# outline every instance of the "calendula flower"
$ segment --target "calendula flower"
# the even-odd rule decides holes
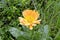
[[[30,31],[31,30],[34,28],[32,27],[37,25],[35,24],[40,24],[41,19],[39,20],[38,21],[39,15],[39,13],[37,11],[33,10],[25,10],[22,12],[23,18],[21,17],[19,17],[19,20],[20,24],[25,26],[29,27]]]

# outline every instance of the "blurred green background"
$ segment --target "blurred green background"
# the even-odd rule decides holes
[[[0,40],[60,40],[60,0],[0,0]],[[26,9],[37,10],[40,14],[40,19],[42,20],[40,25],[37,25],[36,28],[35,26],[33,30],[29,30],[29,29],[19,24],[18,17],[22,16],[22,11]]]

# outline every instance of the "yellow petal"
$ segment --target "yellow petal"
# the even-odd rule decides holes
[[[28,19],[26,18],[32,19],[33,17],[33,21],[34,20],[38,19],[39,15],[39,13],[37,11],[33,10],[24,10],[22,13],[24,17],[24,18]]]
[[[39,20],[34,21],[34,24],[40,24],[41,19]]]
[[[20,24],[23,25],[27,26],[30,25],[27,21],[28,20],[23,19],[25,18],[19,17]]]
[[[30,25],[29,29],[32,30],[34,28]]]
[[[36,26],[36,24],[32,24],[32,26]]]

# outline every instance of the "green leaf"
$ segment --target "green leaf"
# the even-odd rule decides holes
[[[2,40],[1,36],[0,35],[0,40]]]
[[[46,36],[47,37],[49,32],[49,28],[48,25],[45,25],[44,28],[44,33]]]
[[[21,31],[16,28],[12,27],[9,29],[9,31],[12,35],[13,37],[17,38],[25,33]]]
[[[5,0],[0,0],[0,8],[6,7],[5,6],[6,3]]]
[[[46,26],[42,27],[41,31],[42,29],[42,33],[41,40],[47,40],[49,37],[49,29],[48,25],[44,25]]]
[[[59,30],[55,38],[55,40],[60,40],[60,30]]]
[[[4,22],[0,21],[0,28],[1,26],[2,25],[4,24],[2,23]]]
[[[24,32],[19,30],[19,29],[12,27],[9,29],[9,31],[12,35],[14,37],[18,40],[25,40],[23,39],[29,40],[30,38],[30,33]]]

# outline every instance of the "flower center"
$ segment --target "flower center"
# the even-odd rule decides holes
[[[27,23],[33,23],[34,19],[33,17],[29,16],[24,18],[29,22]]]

